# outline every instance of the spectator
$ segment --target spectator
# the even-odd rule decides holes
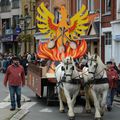
[[[19,64],[19,58],[15,57],[14,56],[12,60],[13,60],[12,66],[11,64],[7,69],[4,79],[4,86],[7,87],[7,82],[9,86],[10,97],[11,101],[11,106],[10,110],[12,111],[16,109],[15,95],[16,93],[17,103],[17,107],[20,108],[21,106],[21,86],[24,86],[25,84],[25,78],[24,71],[23,67]]]
[[[31,56],[31,61],[34,62],[36,60],[34,52]]]
[[[31,62],[31,57],[32,57],[30,53],[29,54],[28,52],[27,57],[28,62]]]
[[[26,58],[26,56],[22,56],[24,57],[21,57],[20,64],[23,66],[24,70],[26,76],[27,74],[28,61]]]
[[[4,56],[3,61],[3,73],[5,73],[7,69],[8,65],[7,57],[6,59]]]
[[[118,76],[117,72],[114,68],[114,66],[110,60],[108,63],[107,61],[107,73],[109,85],[109,89],[107,99],[107,107],[108,111],[111,111],[112,109],[112,105],[114,97],[116,93],[117,85]]]
[[[119,96],[120,94],[120,72],[119,72],[118,76],[119,76],[118,80],[117,91],[117,96]],[[120,71],[120,64],[119,62],[118,69]]]

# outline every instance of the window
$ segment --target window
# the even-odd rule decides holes
[[[105,0],[105,13],[110,13],[111,11],[111,0]]]
[[[94,12],[94,0],[88,0],[88,9],[90,13],[93,12]]]
[[[1,4],[0,2],[1,6],[0,4],[1,8],[1,12],[9,12],[10,10],[10,1],[8,0],[1,0]]]
[[[77,10],[78,12],[81,8],[82,4],[82,0],[77,0]]]
[[[60,21],[61,17],[60,13],[59,13],[57,8],[55,8],[54,11],[55,19],[55,23],[58,23]]]
[[[12,0],[12,8],[14,9],[19,8],[19,0]]]
[[[9,18],[7,19],[2,19],[2,34],[6,34],[5,33],[8,28],[9,30],[11,26],[11,19]]]
[[[27,6],[25,9],[24,7],[24,12],[25,16],[29,15],[28,8]]]
[[[112,37],[111,32],[107,32],[106,34],[105,32],[105,45],[112,45]]]
[[[19,22],[19,15],[14,15],[12,19],[12,27],[14,30],[17,26]]]
[[[10,0],[1,0],[1,6],[9,6],[10,4]]]

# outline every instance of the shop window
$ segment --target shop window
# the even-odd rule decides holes
[[[105,32],[105,45],[111,45],[112,43],[112,37],[111,32],[107,32],[106,34]]]

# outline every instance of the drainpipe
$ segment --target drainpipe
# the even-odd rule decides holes
[[[102,5],[102,1],[100,0],[100,27],[99,40],[99,56],[102,57],[101,54],[101,40],[102,30],[101,26],[102,27],[101,23],[102,19],[101,21],[102,17],[101,19],[102,13],[102,8],[101,10]]]
[[[50,10],[52,13],[52,1],[50,0]]]

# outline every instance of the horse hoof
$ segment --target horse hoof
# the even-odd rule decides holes
[[[73,117],[69,117],[69,120],[75,120],[75,119],[74,115]]]
[[[102,120],[102,118],[95,118],[95,120]]]
[[[86,110],[86,113],[91,113],[91,110]]]
[[[65,110],[60,110],[60,113],[65,113]]]
[[[101,113],[101,116],[104,116],[104,113]]]

